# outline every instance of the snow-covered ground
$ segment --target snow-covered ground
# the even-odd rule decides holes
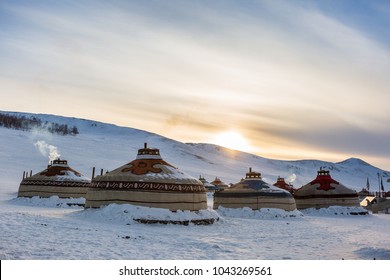
[[[322,260],[335,259],[390,259],[389,235],[390,223],[390,216],[385,214],[360,216],[341,215],[342,208],[328,212],[311,210],[306,214],[296,211],[286,214],[274,209],[263,210],[263,213],[247,209],[235,210],[230,209],[208,210],[220,219],[212,225],[189,225],[139,224],[132,219],[142,214],[151,217],[155,215],[173,218],[163,210],[144,212],[137,207],[126,205],[111,205],[101,209],[85,209],[75,206],[68,207],[66,201],[57,198],[41,199],[30,199],[20,198],[0,202],[0,231],[2,236],[0,246],[0,259],[181,259],[293,259],[297,260],[316,259]],[[181,217],[187,217],[184,212]]]
[[[99,209],[85,209],[73,203],[83,203],[82,199],[68,200],[55,198],[37,199],[16,198],[23,171],[38,172],[46,168],[52,148],[66,160],[71,167],[89,177],[94,165],[98,169],[111,170],[134,159],[138,148],[142,147],[144,142],[148,142],[149,146],[159,148],[163,159],[195,177],[204,176],[210,181],[217,176],[227,183],[240,181],[249,167],[261,172],[270,183],[279,175],[287,177],[295,174],[294,186],[298,186],[314,179],[317,169],[322,166],[328,167],[333,177],[346,185],[360,190],[368,175],[373,181],[378,171],[385,175],[389,174],[355,158],[339,164],[317,161],[275,161],[243,153],[233,152],[213,145],[199,144],[185,144],[143,131],[82,120],[45,116],[59,122],[65,122],[78,127],[80,134],[76,136],[60,136],[38,131],[28,132],[0,128],[0,259],[173,259],[292,259],[296,260],[317,259],[321,260],[336,259],[390,259],[390,214],[349,215],[347,209],[338,207],[322,210],[295,211],[288,213],[273,209],[264,209],[255,212],[248,209],[224,209],[212,210],[212,194],[208,198],[209,209],[200,215],[219,218],[213,225],[141,224],[133,219],[146,215],[150,217],[167,217],[173,219],[187,218],[194,214],[182,212],[174,214],[164,210],[148,209],[127,205],[112,205]],[[42,151],[35,144],[39,141],[45,141],[47,149]]]

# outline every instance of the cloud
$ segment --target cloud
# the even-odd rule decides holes
[[[49,5],[9,4],[2,6],[13,22],[1,30],[0,54],[1,92],[15,98],[4,98],[4,106],[27,111],[37,111],[90,118],[149,130],[183,141],[203,141],[218,130],[238,128],[260,146],[276,151],[299,143],[299,150],[310,149],[314,155],[318,147],[332,151],[357,152],[361,146],[362,153],[378,154],[379,149],[365,147],[363,141],[348,146],[348,135],[356,137],[365,132],[367,141],[381,135],[390,115],[388,108],[390,83],[387,79],[390,67],[388,46],[383,42],[375,39],[361,29],[322,11],[320,5],[286,1],[247,1],[243,4],[232,1],[204,1],[187,2],[179,1],[127,2],[84,1],[59,3],[54,2]],[[332,139],[341,134],[346,136],[335,146]],[[324,124],[330,129],[326,134],[320,127]]]

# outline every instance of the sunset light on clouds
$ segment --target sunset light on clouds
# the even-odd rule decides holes
[[[339,161],[351,157],[358,157],[390,171],[390,109],[390,3],[385,1],[185,1],[0,1],[0,82],[1,110],[54,114],[91,119],[142,129],[184,142],[213,142],[224,133],[234,131],[248,146],[246,151],[267,157],[286,159],[314,158],[333,161]]]

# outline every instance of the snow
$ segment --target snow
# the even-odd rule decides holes
[[[329,206],[331,207],[317,209],[315,208],[302,209],[301,212],[306,215],[365,215],[369,212],[362,207],[347,206],[349,207],[333,206]]]
[[[31,198],[23,197],[19,197],[9,200],[9,203],[14,205],[25,206],[23,205],[38,206],[56,208],[78,208],[83,209],[84,207],[79,205],[84,205],[85,203],[85,198],[67,198],[61,199],[57,196],[53,196],[48,198],[41,198],[37,196]]]
[[[146,142],[160,150],[163,159],[194,177],[201,175],[209,179],[217,176],[227,182],[236,183],[244,176],[249,167],[261,172],[263,178],[271,184],[277,177],[295,174],[297,182],[306,183],[314,179],[320,166],[328,166],[335,180],[359,190],[365,185],[367,174],[374,182],[377,172],[385,175],[389,173],[357,160],[347,160],[340,164],[320,161],[280,161],[267,159],[244,153],[234,152],[214,145],[202,144],[185,144],[147,132],[84,120],[42,115],[39,118],[77,126],[80,134],[76,136],[62,136],[36,132],[17,131],[0,128],[0,177],[0,259],[59,259],[71,260],[75,259],[90,260],[108,259],[161,260],[169,259],[188,260],[221,260],[242,259],[293,260],[390,259],[390,215],[383,214],[353,215],[348,214],[362,208],[331,207],[326,209],[310,209],[288,212],[276,209],[264,209],[253,211],[247,208],[240,209],[212,208],[212,194],[208,193],[208,209],[196,213],[185,211],[171,212],[167,210],[147,208],[130,205],[111,205],[98,209],[85,209],[79,205],[84,203],[84,199],[35,198],[16,198],[23,172],[31,169],[42,170],[47,166],[48,158],[42,155],[34,145],[39,139],[57,148],[73,168],[84,174],[91,174],[93,166],[109,171],[135,159],[138,150]],[[213,225],[143,224],[135,220],[145,217],[151,219],[161,219],[181,221],[199,218],[216,218]]]
[[[167,180],[165,179],[172,180],[197,180],[194,177],[184,172],[174,168],[166,165],[162,165],[163,167],[163,171],[165,172],[157,173],[148,173],[142,176],[149,177],[150,177],[150,180]]]
[[[91,180],[91,179],[83,175],[77,175],[76,173],[69,171],[62,171],[66,174],[62,175],[57,175],[55,179],[55,180],[62,181],[73,181],[90,182]]]
[[[247,207],[242,208],[238,209],[226,208],[219,206],[218,211],[222,216],[227,217],[233,218],[254,219],[273,219],[288,218],[303,217],[304,215],[299,210],[289,211],[285,211],[281,209],[277,209],[267,208],[261,209],[254,211]]]
[[[45,199],[13,199],[1,202],[0,215],[1,220],[0,229],[2,233],[0,259],[188,259],[349,259],[389,259],[390,251],[388,237],[390,215],[346,216],[326,213],[302,214],[298,211],[287,212],[274,209],[262,209],[262,211],[252,211],[248,209],[221,209],[204,211],[204,217],[221,217],[212,225],[203,226],[191,225],[153,224],[149,225],[135,222],[134,218],[148,216],[153,218],[188,219],[189,212],[174,214],[162,209],[149,209],[128,205],[112,205],[99,209],[85,209],[75,206],[67,206],[63,199],[53,198]]]

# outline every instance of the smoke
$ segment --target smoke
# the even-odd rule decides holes
[[[38,140],[34,145],[40,152],[42,155],[49,158],[49,163],[54,160],[59,158],[60,157],[60,153],[58,151],[57,147],[54,146],[47,143],[43,140]]]
[[[286,180],[287,182],[291,183],[295,181],[297,177],[295,173],[293,173],[293,174],[289,176]]]

